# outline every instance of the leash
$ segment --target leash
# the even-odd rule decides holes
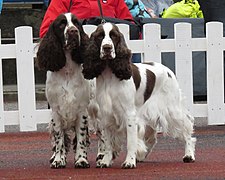
[[[69,13],[72,5],[72,0],[70,0],[70,4],[68,10]]]
[[[100,12],[101,21],[101,25],[102,24],[106,23],[106,20],[104,18],[101,4],[100,0],[98,0],[98,4]]]

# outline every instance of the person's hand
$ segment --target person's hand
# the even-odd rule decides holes
[[[159,16],[155,15],[154,10],[150,8],[146,8],[147,12],[149,13],[152,18],[159,18],[157,17]]]

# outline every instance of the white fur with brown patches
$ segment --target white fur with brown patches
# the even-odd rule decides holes
[[[137,67],[140,78],[140,86],[136,89],[134,82],[136,78],[132,77],[127,80],[120,80],[113,74],[111,69],[108,66],[98,77],[96,82],[97,94],[97,101],[99,105],[101,117],[99,122],[99,126],[101,128],[101,139],[98,152],[97,163],[97,167],[103,168],[111,166],[113,161],[113,155],[119,153],[124,137],[127,137],[127,153],[126,158],[122,166],[124,168],[132,168],[136,167],[136,160],[143,161],[147,155],[151,152],[157,141],[157,127],[161,126],[165,135],[177,138],[185,143],[185,154],[183,158],[184,162],[195,162],[195,146],[196,138],[192,138],[193,130],[193,118],[187,111],[183,105],[183,97],[178,83],[174,74],[171,70],[159,63],[143,64],[139,63],[134,65]],[[105,38],[108,40],[101,44],[106,45],[106,42],[113,42],[113,39],[109,40],[110,36],[110,25],[103,25],[105,32]],[[153,86],[152,92],[146,92],[150,97],[145,99],[146,90],[149,86]],[[147,72],[150,72],[153,76],[148,77]],[[155,78],[148,82],[149,78]],[[154,82],[154,84],[149,84],[149,82]],[[147,152],[145,146],[147,146]]]
[[[92,102],[92,107],[94,107],[95,97],[90,97],[93,93],[95,96],[95,86],[91,87],[95,82],[95,80],[89,81],[84,78],[82,72],[82,68],[81,64],[75,62],[76,59],[72,59],[71,49],[64,48],[63,51],[66,58],[66,62],[64,66],[58,70],[52,71],[47,71],[46,88],[46,94],[47,100],[51,108],[52,112],[52,119],[49,124],[49,128],[53,146],[53,154],[50,160],[50,166],[53,168],[64,168],[66,165],[66,155],[69,150],[69,146],[73,141],[74,151],[74,166],[80,168],[86,168],[90,167],[89,163],[87,159],[87,152],[89,144],[88,126],[88,122],[90,118],[88,113],[90,102]],[[68,13],[60,16],[60,21],[57,25],[62,26],[60,29],[64,35],[64,40],[67,40],[67,34],[70,29],[74,30],[76,32],[71,32],[70,37],[79,36],[77,39],[79,45],[81,44],[80,40],[81,40],[79,29],[80,28],[78,23],[76,25],[70,20],[75,17],[70,13]],[[72,131],[74,138],[69,139],[68,133]],[[67,45],[67,42],[61,43]],[[67,22],[65,26],[65,21]]]

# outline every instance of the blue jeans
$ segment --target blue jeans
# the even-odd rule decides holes
[[[132,62],[135,63],[141,63],[141,54],[139,53],[135,53],[133,54],[132,55]]]

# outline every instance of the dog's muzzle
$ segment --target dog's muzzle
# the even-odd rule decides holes
[[[115,50],[114,46],[111,40],[104,39],[102,42],[101,48],[100,51],[100,58],[104,60],[108,60],[113,59],[116,57]]]
[[[78,47],[79,45],[80,47],[80,35],[79,30],[74,26],[70,26],[72,27],[68,27],[65,34],[65,48],[68,49],[73,49]]]

